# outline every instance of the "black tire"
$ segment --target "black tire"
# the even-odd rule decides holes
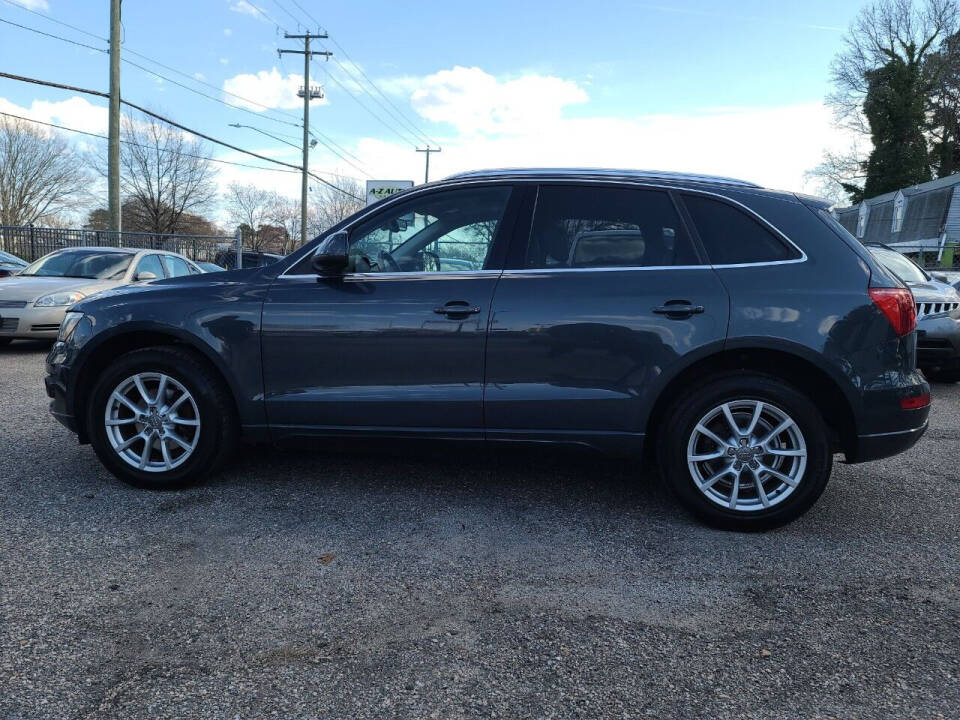
[[[155,490],[173,490],[195,484],[217,470],[232,455],[238,441],[239,427],[230,392],[223,380],[202,356],[188,349],[171,346],[160,346],[133,351],[121,356],[101,373],[92,391],[87,410],[86,425],[92,446],[102,463],[119,479],[136,487]],[[134,374],[145,373],[161,373],[170,377],[187,389],[195,401],[200,420],[199,437],[193,454],[180,465],[168,471],[150,472],[136,468],[124,461],[110,443],[104,423],[104,416],[109,398],[118,386]]]
[[[719,528],[742,531],[755,531],[771,529],[785,524],[804,514],[816,501],[824,491],[832,470],[832,458],[826,425],[814,404],[790,384],[776,377],[757,373],[733,373],[715,376],[697,384],[697,388],[680,399],[667,411],[664,424],[658,433],[658,459],[663,478],[683,505],[708,524]],[[806,445],[806,462],[795,488],[783,494],[783,499],[768,507],[750,510],[731,509],[711,499],[700,489],[688,464],[688,444],[699,422],[713,410],[733,401],[760,401],[789,416],[795,423]],[[753,474],[746,472],[745,492],[756,486]],[[724,457],[715,461],[720,469],[736,460]],[[759,462],[771,462],[771,455],[758,455]],[[753,490],[757,498],[755,502],[759,504],[759,492]],[[722,481],[732,483],[732,478],[728,476]],[[728,495],[735,497],[732,488]]]

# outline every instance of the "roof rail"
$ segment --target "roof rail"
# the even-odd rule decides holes
[[[732,185],[755,188],[762,187],[754,183],[729,177],[690,173],[621,169],[587,168],[504,168],[469,171],[448,176],[447,180],[510,177],[599,177],[605,178],[659,180]]]

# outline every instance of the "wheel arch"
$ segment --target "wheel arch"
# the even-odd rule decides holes
[[[757,373],[782,379],[795,386],[813,401],[828,427],[830,441],[834,450],[846,452],[855,448],[857,433],[855,398],[849,383],[826,369],[820,361],[814,360],[815,353],[804,349],[745,344],[739,347],[728,345],[722,350],[694,360],[671,377],[660,392],[648,416],[645,446],[648,452],[656,447],[658,430],[662,425],[668,410],[681,396],[712,375],[735,372]]]
[[[95,344],[84,348],[72,382],[73,394],[69,401],[77,426],[78,436],[84,443],[88,437],[86,423],[86,405],[98,374],[107,366],[110,360],[132,351],[150,347],[173,346],[190,350],[216,373],[228,388],[234,411],[239,418],[240,403],[229,370],[223,365],[222,360],[212,349],[206,346],[194,336],[177,328],[151,323],[138,323],[122,326],[98,338]]]

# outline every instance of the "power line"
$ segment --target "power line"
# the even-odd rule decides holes
[[[168,150],[164,148],[157,148],[128,140],[120,140],[122,144],[151,149],[155,149],[161,152],[175,152],[186,157],[205,160],[218,163],[254,169],[266,171],[296,174],[300,171],[289,169],[264,167],[193,154],[180,151]],[[46,126],[74,133],[106,140],[108,136],[35,119],[0,111],[0,115],[23,121]]]
[[[184,89],[232,108],[255,115],[260,118],[297,127],[299,124],[274,118],[225,101],[221,99],[185,85],[162,74],[127,59],[123,58],[123,62]],[[126,48],[127,53],[135,55],[177,74],[188,78],[195,82],[210,87],[249,104],[261,107],[267,111],[276,112],[295,119],[295,116],[285,113],[253,100],[249,99],[200,80],[183,72],[152,59],[141,53]],[[1,18],[0,21],[34,33],[99,52],[109,54],[108,50],[81,43],[59,35],[49,33]],[[58,23],[96,38],[103,39],[97,36],[65,23]],[[26,8],[22,8],[41,17],[58,22],[53,19]],[[10,0],[3,0],[9,4],[17,5]]]
[[[191,87],[132,61],[124,58],[123,62],[151,75],[200,96],[254,116],[258,118],[271,120],[294,127],[301,127],[298,123],[283,121],[240,106],[228,103],[221,99]],[[61,36],[47,33],[0,18],[0,22],[4,22],[38,34],[108,54],[108,51],[81,43],[77,43]],[[324,136],[326,141],[316,138],[342,160],[364,174],[369,175],[366,171],[352,162],[330,145],[333,141]],[[236,95],[241,100],[255,104],[259,104]],[[339,149],[355,158],[358,162],[362,162],[344,149]],[[268,109],[267,106],[261,106]],[[139,55],[140,53],[133,53]]]
[[[271,158],[239,147],[183,125],[177,122],[129,101],[121,99],[121,103],[142,113],[166,123],[183,131],[213,143],[267,162],[291,168],[299,172],[304,172],[302,167]],[[109,99],[109,94],[100,91],[26,77],[0,71],[0,77],[38,85],[88,94]],[[312,177],[334,189],[358,200],[363,199],[309,172]]]
[[[323,145],[332,153],[352,167],[369,178],[373,176],[362,166],[362,162],[354,155],[345,149],[336,144],[333,140],[319,132],[311,128],[309,131],[310,136],[317,142]],[[353,163],[335,148],[338,147],[347,155],[357,160],[360,165]]]
[[[250,0],[243,0],[243,2],[251,7],[267,20],[273,24],[277,27],[286,31],[286,29],[277,21],[273,17],[268,14],[256,4]]]
[[[394,117],[398,119],[412,129],[414,133],[427,142],[428,146],[431,144],[438,144],[428,136],[412,121],[405,114],[376,84],[350,56],[346,52],[336,39],[331,37],[330,40],[352,66],[367,82],[397,113]],[[346,67],[335,58],[335,62],[348,73]],[[362,83],[358,82],[358,85],[362,88]]]
[[[297,23],[298,29],[301,24],[299,19],[296,17],[288,10],[277,0],[272,0],[274,4],[278,7],[292,19]]]
[[[301,6],[297,0],[291,0],[295,6],[309,18],[319,29],[319,22],[307,11]]]
[[[123,62],[142,71],[195,94],[259,118],[298,128],[302,127],[300,123],[275,118],[241,106],[226,102],[219,98],[191,87],[128,59],[122,58]],[[292,114],[281,111],[215,86],[133,50],[125,48],[126,52],[135,55],[199,84],[210,87],[242,101],[291,118],[296,118]],[[335,155],[355,169],[369,177],[369,173],[346,157],[347,154],[362,165],[361,160],[324,134],[318,133],[320,137],[316,139]],[[108,51],[73,41],[58,35],[46,33],[32,28],[7,21],[0,18],[0,20],[32,32],[109,54]],[[98,39],[104,39],[70,24],[64,23],[27,8],[22,8],[29,12]],[[21,7],[10,0],[3,1]]]
[[[88,44],[72,40],[64,37],[49,33],[14,22],[0,17],[0,22],[23,29],[36,34],[63,41],[73,45],[104,53],[108,53],[108,51],[102,48],[98,48]]]
[[[432,144],[437,145],[436,141],[428,136],[407,116],[405,112],[394,103],[352,58],[335,38],[329,36],[329,41],[334,45],[351,65],[395,112],[386,107],[364,87],[363,83],[344,65],[334,55],[334,61],[346,74],[354,79],[361,90],[372,97],[381,107],[413,133],[414,137],[418,136],[426,142],[428,146]],[[315,24],[319,26],[320,22],[295,0],[290,0],[300,11]],[[280,4],[280,0],[272,0],[299,24],[300,20],[295,17]]]
[[[416,142],[411,142],[409,138],[404,136],[394,127],[384,120],[376,113],[364,104],[357,95],[351,91],[333,74],[324,66],[324,72],[361,107],[399,138],[405,144],[411,144],[416,148]]]

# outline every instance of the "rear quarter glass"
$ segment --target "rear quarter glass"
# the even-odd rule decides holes
[[[870,271],[870,287],[903,287],[902,282],[870,253],[868,249],[831,215],[826,204],[818,199],[799,195],[798,199],[815,214],[818,219],[841,241],[856,254]]]

